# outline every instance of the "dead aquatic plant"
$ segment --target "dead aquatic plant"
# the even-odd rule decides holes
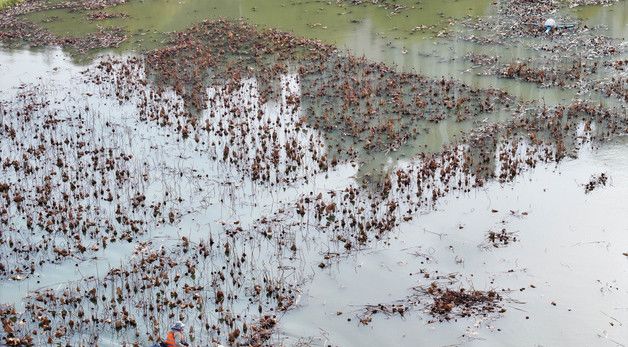
[[[607,5],[618,2],[620,0],[568,0],[567,2],[571,8],[581,6],[602,5]]]
[[[149,224],[176,223],[182,216],[172,205],[181,203],[180,197],[166,192],[161,201],[147,201],[144,188],[158,172],[128,153],[133,149],[120,145],[128,142],[124,133],[117,133],[111,119],[101,118],[87,107],[63,114],[48,109],[44,94],[35,88],[25,90],[4,113],[11,112],[15,117],[3,117],[1,123],[3,136],[0,193],[6,204],[0,211],[0,221],[5,228],[0,245],[3,256],[0,262],[0,276],[20,280],[26,278],[47,262],[62,262],[71,257],[82,261],[90,254],[106,247],[109,243],[121,240],[130,242],[144,233]],[[17,136],[26,132],[36,135],[26,140]],[[101,141],[91,141],[97,132],[103,137]],[[17,222],[22,214],[26,215],[24,224]],[[26,230],[30,236],[20,237]],[[184,177],[182,172],[173,180]],[[41,239],[37,240],[33,236],[41,234]],[[198,178],[191,174],[191,179]],[[177,183],[167,182],[173,186]]]
[[[607,182],[609,178],[606,173],[599,173],[601,174],[592,175],[588,183],[584,184],[584,190],[586,194],[587,194],[598,188],[602,186],[606,186]]]
[[[240,201],[233,197],[238,182],[250,177],[256,187],[265,186],[281,190],[357,157],[354,147],[372,151],[395,150],[422,131],[415,121],[437,122],[448,117],[470,119],[495,110],[512,100],[503,91],[475,91],[450,79],[430,80],[414,74],[399,74],[389,67],[324,49],[314,53],[317,43],[282,33],[271,34],[271,44],[264,46],[256,29],[238,31],[237,23],[204,23],[154,56],[166,83],[151,82],[143,58],[103,60],[83,77],[109,101],[134,108],[133,119],[157,127],[186,151],[200,153],[217,167],[215,181],[204,179],[201,173],[170,166],[155,167],[124,145],[136,140],[130,128],[128,136],[119,136],[124,127],[83,104],[66,112],[50,108],[46,93],[30,88],[2,108],[1,139],[12,151],[2,152],[0,198],[4,202],[0,215],[8,231],[1,234],[1,275],[20,280],[48,261],[60,263],[75,255],[81,262],[112,242],[135,241],[149,229],[165,223],[174,224],[196,207],[185,202],[192,197],[183,193],[184,181],[197,188],[218,191],[220,201]],[[508,122],[478,126],[473,133],[435,154],[419,154],[407,165],[400,165],[378,179],[352,184],[342,190],[304,194],[293,201],[280,201],[281,208],[254,221],[249,229],[232,220],[200,243],[182,238],[175,248],[152,249],[144,244],[131,261],[109,271],[104,279],[87,279],[66,285],[58,291],[40,290],[27,299],[25,312],[14,318],[22,323],[17,339],[37,331],[36,343],[73,341],[84,342],[98,337],[100,330],[137,340],[155,340],[169,320],[193,320],[195,341],[209,342],[217,340],[256,345],[267,343],[280,313],[296,306],[301,276],[298,270],[299,233],[329,236],[329,249],[320,256],[330,262],[375,241],[385,240],[392,230],[448,194],[467,193],[494,178],[506,183],[531,166],[563,159],[574,146],[577,128],[583,119],[601,125],[590,132],[603,138],[627,131],[625,115],[593,103],[578,102],[550,108],[532,105],[524,111],[515,107],[515,118]],[[414,296],[404,302],[369,307],[372,314],[406,315],[409,310],[422,307],[441,319],[497,313],[501,297],[494,291],[474,291],[450,283],[413,289]],[[222,81],[206,96],[204,84],[193,84],[205,72],[189,70],[190,66],[165,66],[199,49],[210,66],[240,55],[264,67],[259,75],[225,62]],[[289,93],[277,111],[263,107],[278,91],[254,86],[253,78],[287,74],[295,51],[308,59],[291,77],[280,81],[281,96],[291,82],[303,86],[303,94]],[[355,139],[348,149],[333,153],[314,129]],[[183,101],[189,91],[200,107],[211,106],[207,114],[192,114]],[[254,249],[271,248],[271,268],[263,268]],[[145,187],[162,183],[164,195],[152,199]],[[205,43],[204,30],[217,34],[213,45]],[[321,109],[315,108],[314,100],[327,100]],[[151,147],[150,154],[172,155]],[[260,56],[277,58],[268,65]],[[241,96],[258,93],[260,97],[248,99]],[[43,242],[34,238],[43,233]]]
[[[469,71],[474,71],[480,75],[491,75],[534,83],[544,87],[555,87],[569,89],[579,94],[595,92],[607,97],[617,97],[621,100],[626,100],[626,87],[615,80],[622,77],[613,66],[618,56],[625,55],[627,47],[620,40],[610,37],[602,28],[590,27],[580,19],[564,14],[554,19],[561,25],[549,34],[544,34],[543,25],[549,13],[560,13],[559,9],[581,2],[539,1],[527,1],[509,0],[494,3],[495,14],[477,19],[464,19],[460,21],[464,29],[457,31],[457,37],[477,44],[510,45],[514,42],[521,47],[535,52],[534,57],[525,60],[505,61],[499,57],[492,57],[470,54],[462,58],[475,64]],[[612,76],[613,81],[600,82],[600,76]]]
[[[485,241],[479,245],[479,247],[486,250],[494,248],[499,248],[507,246],[514,242],[518,242],[517,232],[507,231],[504,227],[499,231],[495,231],[491,230],[487,233]]]
[[[126,2],[126,0],[92,0],[70,1],[53,2],[42,0],[31,0],[19,2],[10,8],[0,9],[0,42],[14,46],[18,46],[26,44],[30,46],[58,46],[71,47],[82,53],[98,48],[117,47],[127,38],[122,29],[118,28],[99,28],[97,32],[88,35],[84,37],[60,36],[54,34],[41,26],[30,21],[23,15],[28,13],[55,9],[84,10],[102,9]]]
[[[608,97],[616,97],[623,101],[628,102],[628,77],[619,75],[617,76],[613,76],[604,80],[600,81],[595,84],[593,88]],[[628,66],[628,62],[618,61],[622,63],[620,64],[615,63],[616,68],[621,68],[623,71],[624,66]]]
[[[249,80],[230,86],[216,87],[208,101],[212,109],[208,117],[199,120],[183,107],[179,100],[154,92],[146,85],[145,76],[137,76],[143,69],[136,68],[144,62],[135,60],[125,61],[104,61],[97,67],[105,73],[92,76],[93,80],[102,83],[109,80],[109,73],[118,81],[123,81],[116,84],[115,93],[121,102],[129,100],[129,93],[135,100],[135,95],[140,96],[139,104],[141,120],[154,122],[165,128],[170,128],[180,135],[183,140],[190,138],[196,142],[195,151],[204,145],[212,145],[210,153],[213,160],[221,158],[224,163],[234,166],[251,177],[257,184],[282,185],[303,179],[324,169],[338,164],[333,159],[329,162],[323,153],[325,149],[322,139],[310,130],[304,129],[299,115],[295,110],[285,109],[282,104],[283,114],[266,114],[255,99],[240,103],[240,96],[258,93],[257,86]]]
[[[587,62],[575,61],[569,66],[558,68],[550,66],[535,67],[525,62],[513,62],[502,67],[499,73],[502,77],[511,78],[516,78],[528,82],[536,83],[546,87],[549,86],[555,86],[563,88],[575,88],[582,80],[584,76],[591,76],[597,72],[598,66],[598,62],[591,63],[587,66]]]
[[[165,194],[161,200],[146,201],[146,193],[136,189],[149,184],[153,175],[164,175],[149,169],[146,162],[136,162],[130,153],[118,150],[122,141],[111,122],[105,121],[102,128],[113,141],[105,146],[94,146],[86,139],[97,129],[85,127],[84,123],[97,117],[88,107],[69,116],[49,111],[38,90],[26,90],[5,113],[14,111],[19,117],[12,119],[5,116],[3,132],[16,151],[2,162],[3,177],[18,172],[32,180],[29,185],[2,181],[1,193],[10,208],[3,212],[3,222],[27,212],[26,225],[29,230],[44,230],[51,235],[40,244],[10,236],[5,244],[18,261],[5,261],[0,268],[2,275],[19,280],[31,274],[46,261],[59,262],[76,255],[80,258],[120,240],[131,240],[156,223],[175,223],[184,215],[170,205],[182,203],[183,197]],[[594,131],[601,137],[608,137],[626,130],[626,119],[612,110],[591,103],[577,102],[567,106],[530,108],[524,115],[504,124],[488,124],[460,140],[472,146],[445,147],[439,155],[418,155],[412,165],[396,169],[380,181],[373,182],[376,190],[370,191],[366,183],[352,185],[343,191],[324,196],[302,196],[276,216],[276,220],[286,220],[293,211],[321,231],[333,230],[334,253],[343,254],[362,248],[370,240],[379,240],[402,222],[409,221],[419,208],[435,204],[439,198],[453,192],[467,192],[494,177],[504,182],[511,180],[527,168],[537,164],[563,159],[575,146],[575,132],[581,119],[586,119],[585,131],[592,133],[591,122],[601,125]],[[236,167],[243,177],[251,177],[256,183],[279,187],[306,180],[308,176],[331,170],[343,160],[329,154],[323,140],[303,125],[302,116],[292,108],[283,108],[287,115],[266,114],[250,101],[239,102],[239,95],[254,92],[253,84],[240,78],[235,84],[215,89],[210,99],[215,108],[203,119],[192,117],[175,94],[155,91],[147,81],[140,58],[124,60],[104,60],[92,71],[84,74],[87,79],[102,88],[101,92],[120,101],[137,105],[139,121],[153,123],[169,130],[194,151],[202,151],[226,167]],[[173,170],[178,177],[171,176],[165,183],[169,186],[182,177],[198,181],[195,173]],[[91,201],[114,204],[114,215],[105,216]],[[516,138],[512,144],[496,146],[500,136]],[[37,134],[28,147],[20,139],[27,133]],[[77,132],[58,137],[56,130],[69,127]],[[449,81],[442,80],[436,84],[445,90],[456,87]],[[100,227],[114,232],[101,239],[96,231]],[[58,197],[53,187],[56,183],[68,188]],[[24,259],[25,251],[39,255],[36,261]],[[264,227],[261,231],[268,239],[273,239],[273,230]],[[122,187],[132,189],[126,197],[115,192]],[[74,157],[80,158],[82,164],[75,170],[71,164]],[[60,150],[52,154],[45,149],[51,146]],[[496,151],[498,170],[494,170]],[[288,98],[292,104],[297,98]],[[74,150],[68,152],[69,143]]]
[[[178,87],[181,83],[189,85],[194,81],[198,81],[202,74],[200,70],[190,74],[191,69],[184,64],[176,63],[184,56],[193,47],[206,51],[214,57],[213,65],[222,66],[221,62],[225,55],[220,49],[222,42],[213,41],[199,33],[204,31],[229,32],[238,28],[250,33],[245,39],[239,36],[232,36],[232,40],[227,40],[236,54],[237,59],[250,56],[251,37],[258,35],[257,30],[242,24],[223,21],[204,23],[198,28],[182,34],[182,38],[194,44],[181,46],[175,45],[162,51],[154,56],[155,63],[150,66],[164,66],[155,70],[157,74],[165,76],[164,80],[170,80],[176,90],[180,90],[186,95],[188,89]],[[316,91],[315,84],[322,84],[316,93],[308,92],[309,86],[303,93],[305,97],[301,97],[301,102],[307,102],[309,97],[315,97],[329,96],[333,99],[339,93],[332,93],[339,87],[344,96],[342,104],[347,107],[351,107],[362,98],[382,93],[373,89],[371,81],[358,79],[351,81],[344,81],[340,79],[338,84],[321,83],[322,79],[319,75],[329,68],[346,72],[358,68],[358,72],[363,68],[367,75],[384,77],[395,74],[379,65],[368,65],[352,57],[338,57],[339,64],[317,63],[319,56],[312,56],[303,60],[303,65],[299,70],[302,83],[313,83],[312,90]],[[369,150],[396,149],[417,133],[417,129],[409,126],[391,126],[390,118],[385,122],[379,122],[367,128],[368,123],[358,123],[356,119],[365,118],[359,113],[352,114],[344,109],[337,109],[332,102],[328,108],[324,109],[321,116],[315,115],[309,119],[315,128],[331,130],[341,126],[349,126],[355,144],[362,144],[365,149]],[[254,45],[254,49],[260,51],[262,55],[270,55],[274,54],[280,57],[287,57],[294,53],[294,45],[288,45],[281,43],[291,39],[282,33],[276,35],[278,39],[277,44],[270,44],[266,50]],[[260,161],[256,160],[250,166],[253,178],[266,180]],[[227,74],[233,77],[233,81],[240,81],[243,75],[252,75],[248,69],[238,70],[230,67]],[[418,83],[428,83],[431,81],[421,81],[420,77],[409,74],[404,74],[399,76],[395,76],[397,81],[407,84],[406,80]],[[463,97],[458,100],[449,100],[445,97],[444,108],[458,109],[460,104],[467,97]],[[321,170],[325,170],[329,167],[330,157],[322,154],[317,160]],[[480,110],[492,110],[494,106],[492,100],[480,98]],[[452,82],[443,80],[437,83],[448,92],[457,88]],[[190,136],[190,128],[179,125],[180,132],[184,138]],[[386,90],[394,89],[399,84],[394,81],[386,80]],[[392,103],[400,108],[396,112],[403,114],[411,109],[398,103]],[[234,152],[232,148],[225,146],[223,150],[223,159],[229,156]],[[271,157],[273,162],[277,163],[281,153],[275,150]],[[444,118],[446,113],[434,114],[431,118],[436,121]],[[430,105],[423,98],[419,97],[417,102],[421,105]],[[275,71],[276,63],[271,70],[262,69],[258,76],[262,75],[268,71]],[[337,59],[333,51],[322,55]],[[298,41],[301,45],[307,46],[314,43],[308,41]],[[195,94],[202,97],[202,86],[195,82],[200,88]],[[345,119],[332,119],[333,115],[344,115]],[[163,73],[160,69],[174,67],[172,71]],[[468,110],[456,117],[468,118],[463,114],[471,114]],[[353,84],[360,86],[363,82],[367,82],[362,89],[356,88]],[[338,162],[335,155],[331,160],[332,165]],[[222,39],[230,35],[213,35]],[[394,99],[403,93],[396,93],[391,95]],[[203,103],[198,101],[195,106],[202,107]],[[562,144],[557,155],[562,155]],[[355,72],[345,76],[356,76]],[[336,155],[346,156],[345,152]],[[197,134],[194,138],[200,140]],[[386,138],[380,136],[385,133]],[[333,91],[328,94],[327,90]],[[406,119],[401,116],[400,120]]]
[[[170,46],[149,53],[147,58],[150,75],[155,77],[159,85],[169,86],[182,96],[189,108],[197,110],[205,109],[208,105],[204,82],[209,77],[214,80],[226,80],[229,86],[233,81],[237,87],[244,78],[255,78],[260,81],[275,81],[277,75],[287,72],[288,65],[297,71],[302,92],[300,96],[288,96],[285,110],[296,111],[297,102],[308,106],[304,118],[317,129],[340,130],[355,144],[367,150],[397,150],[420,132],[417,122],[428,119],[434,123],[453,115],[459,120],[469,119],[479,112],[492,112],[502,107],[507,107],[511,99],[507,94],[496,90],[479,91],[451,80],[431,80],[416,74],[400,73],[382,64],[372,63],[363,58],[338,53],[334,47],[312,40],[301,39],[286,33],[273,30],[262,30],[242,22],[220,21],[205,21],[188,30],[175,35]],[[318,162],[324,170],[337,156],[346,154],[338,152]],[[263,104],[272,93],[271,88],[262,88],[259,101]]]
[[[3,342],[12,343],[21,335],[20,341],[27,341],[29,335],[34,345],[59,343],[84,344],[106,334],[114,334],[133,344],[155,341],[172,320],[185,320],[190,326],[190,334],[193,344],[206,345],[216,342],[257,346],[267,345],[271,339],[278,321],[278,314],[291,309],[297,300],[298,285],[288,283],[283,274],[275,274],[254,266],[255,260],[248,262],[246,258],[256,256],[234,241],[217,242],[213,240],[198,243],[182,238],[174,247],[156,249],[149,243],[140,244],[130,262],[109,271],[103,279],[87,278],[56,290],[48,289],[37,290],[25,300],[25,312],[16,312],[13,307],[3,307],[0,311],[0,321],[4,322],[5,333],[10,334]],[[201,277],[195,275],[201,271],[206,275]],[[296,277],[288,281],[293,282],[300,280]]]
[[[495,319],[507,311],[501,303],[504,299],[497,291],[491,290],[485,291],[455,287],[458,275],[452,274],[447,276],[436,276],[433,281],[426,287],[421,286],[412,288],[412,293],[405,298],[389,304],[366,305],[358,316],[359,322],[365,325],[371,323],[373,315],[397,316],[404,317],[412,311],[422,311],[428,314],[433,318],[428,323],[442,322],[463,318],[482,317],[488,319]]]
[[[429,307],[431,315],[440,321],[455,319],[455,317],[463,317],[486,316],[505,313],[506,309],[501,306],[502,296],[492,290],[486,291],[472,290],[468,290],[464,288],[456,289],[442,288],[435,282],[434,282],[424,291],[433,298],[433,303]]]
[[[247,345],[257,347],[264,346],[269,339],[270,339],[275,327],[277,324],[277,320],[275,317],[266,315],[262,317],[256,322],[249,327],[248,331],[249,332],[245,331],[245,336]]]
[[[336,3],[347,3],[354,6],[359,5],[375,5],[392,11],[391,14],[397,14],[408,8],[407,6],[398,3],[394,0],[336,0]]]
[[[87,17],[89,20],[95,21],[108,20],[106,19],[119,18],[128,17],[128,15],[124,13],[113,13],[101,11],[96,11],[98,12],[93,12],[88,14]]]

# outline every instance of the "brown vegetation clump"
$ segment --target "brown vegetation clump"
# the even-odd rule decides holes
[[[517,242],[518,240],[515,232],[507,231],[504,227],[499,231],[494,231],[490,230],[487,234],[486,238],[486,242],[479,247],[486,249],[491,248],[498,248],[506,246],[513,242]]]
[[[591,192],[597,188],[601,186],[606,186],[608,180],[608,176],[604,173],[601,173],[597,175],[593,175],[589,181],[589,182],[584,185],[584,189],[587,194]]]
[[[101,11],[96,11],[98,12],[89,13],[87,16],[88,19],[94,21],[98,21],[116,18],[126,17],[129,16],[123,13],[112,13]]]
[[[447,288],[442,288],[434,281],[425,291],[432,297],[433,302],[430,306],[430,311],[433,316],[439,320],[450,320],[456,317],[470,317],[478,315],[485,316],[497,313],[504,313],[506,310],[499,304],[502,300],[501,296],[493,290],[485,291],[460,289],[454,290]]]
[[[506,312],[501,303],[504,299],[500,294],[493,290],[484,291],[464,288],[452,289],[457,282],[457,274],[452,274],[445,276],[436,276],[433,281],[426,287],[419,286],[411,289],[411,294],[405,298],[389,304],[366,305],[358,317],[361,324],[367,325],[371,322],[374,315],[399,316],[404,317],[412,311],[423,310],[436,320],[430,320],[429,323],[440,322],[465,318],[483,317],[489,319],[493,319]],[[430,278],[429,273],[423,272],[424,278]]]
[[[86,10],[102,9],[127,2],[124,0],[89,0],[54,2],[40,0],[22,1],[14,6],[0,10],[0,43],[18,46],[25,44],[31,46],[58,46],[71,47],[82,53],[98,48],[117,47],[128,38],[121,28],[101,28],[96,32],[83,37],[63,36],[56,35],[42,27],[25,19],[23,15],[32,12],[55,9]],[[105,19],[108,15],[102,12],[90,15],[90,19]]]

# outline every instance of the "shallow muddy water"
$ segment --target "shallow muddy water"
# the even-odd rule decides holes
[[[372,44],[387,37],[391,43],[415,40],[433,36],[447,27],[447,18],[460,18],[467,15],[478,16],[485,13],[489,1],[454,1],[448,0],[443,2],[427,1],[420,3],[412,1],[397,1],[396,4],[405,10],[400,12],[378,6],[354,6],[324,1],[252,1],[246,0],[228,1],[224,0],[214,1],[191,0],[181,1],[160,0],[149,2],[134,1],[106,10],[111,13],[125,13],[129,18],[115,18],[102,21],[90,21],[84,12],[51,11],[38,13],[29,16],[35,21],[44,21],[46,27],[59,34],[84,34],[96,31],[99,25],[122,26],[135,37],[121,49],[135,48],[148,49],[159,46],[165,38],[163,33],[182,30],[195,23],[206,19],[225,18],[237,19],[242,18],[252,23],[292,32],[298,35],[356,49],[363,47],[359,53],[367,54],[373,52]],[[422,25],[427,26],[430,30],[412,30]],[[53,18],[49,23],[45,18]]]
[[[477,72],[482,68],[465,58],[471,53],[497,57],[506,62],[545,55],[525,45],[480,44],[447,34],[469,30],[453,19],[495,17],[490,1],[395,1],[396,6],[342,5],[322,1],[135,1],[103,10],[109,13],[123,13],[128,16],[91,22],[86,16],[97,11],[48,10],[25,15],[59,35],[85,36],[103,26],[121,26],[130,38],[117,49],[83,55],[63,48],[0,49],[0,150],[2,165],[0,191],[8,209],[3,211],[2,270],[23,266],[0,280],[0,302],[25,312],[24,321],[46,323],[41,305],[66,313],[51,315],[53,329],[34,337],[34,345],[58,343],[73,345],[147,345],[178,317],[191,327],[192,345],[230,345],[347,346],[625,346],[628,340],[628,135],[576,113],[572,123],[532,126],[475,141],[536,107],[549,119],[550,107],[582,99],[613,108],[606,121],[622,123],[627,118],[625,102],[578,88],[549,87]],[[191,24],[220,17],[238,19],[333,44],[344,54],[363,56],[370,62],[381,62],[398,72],[417,72],[445,86],[443,77],[464,83],[461,94],[470,86],[503,90],[516,97],[465,118],[442,114],[442,119],[419,119],[409,124],[420,130],[400,148],[368,150],[351,141],[347,128],[319,126],[315,112],[335,102],[334,96],[312,93],[334,77],[306,73],[290,65],[267,81],[253,74],[204,81],[202,92],[208,108],[192,111],[178,85],[161,85],[142,54],[167,44],[169,32],[186,30]],[[450,289],[499,294],[498,311],[486,310],[469,316],[433,313],[436,299],[422,291],[438,281]],[[602,34],[626,41],[626,1],[609,6],[591,6],[560,10],[576,15]],[[93,324],[67,328],[67,309],[90,313]],[[55,218],[53,210],[63,208],[67,220],[78,219],[83,233],[68,232],[64,218]],[[332,150],[349,146],[350,153],[331,160]],[[401,305],[408,311],[388,313],[386,308]],[[354,111],[345,105],[326,109],[341,112]],[[75,296],[89,299],[73,305]],[[22,205],[17,188],[27,197]],[[609,78],[603,70],[596,79]]]
[[[31,20],[42,25],[57,34],[79,36],[95,32],[99,27],[122,27],[131,37],[116,50],[122,52],[133,50],[146,50],[162,46],[167,40],[165,33],[181,30],[205,19],[221,18],[242,19],[254,24],[288,31],[300,36],[321,40],[349,50],[356,55],[398,67],[402,71],[414,71],[436,78],[444,76],[458,79],[477,87],[503,89],[526,100],[542,99],[549,104],[567,102],[578,96],[572,91],[555,88],[539,88],[533,84],[516,82],[487,76],[475,75],[474,65],[462,59],[467,54],[484,54],[511,60],[535,56],[539,53],[515,46],[480,45],[459,40],[451,40],[439,37],[455,28],[455,19],[479,17],[488,13],[490,1],[397,1],[400,11],[381,6],[336,4],[324,1],[294,2],[258,1],[215,1],[187,0],[181,1],[141,2],[133,1],[104,11],[111,13],[120,13],[129,16],[96,21],[87,19],[88,11],[69,12],[65,10],[56,10],[37,12],[26,16]],[[608,27],[608,35],[620,38],[626,37],[625,1],[611,6],[591,6],[575,10],[576,15],[591,25]],[[593,94],[586,98],[596,98],[603,102],[607,102]]]
[[[590,25],[598,26],[602,26],[607,28],[610,36],[625,39],[628,35],[628,5],[625,1],[606,6],[588,6],[578,7],[574,9],[574,12],[579,18],[586,19]]]

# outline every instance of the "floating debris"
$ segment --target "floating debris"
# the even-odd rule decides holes
[[[584,185],[584,189],[587,194],[591,192],[601,186],[606,186],[608,180],[608,176],[604,173],[602,173],[595,175],[591,176],[591,178],[588,183]]]
[[[507,311],[501,303],[505,298],[493,290],[484,291],[462,288],[454,289],[450,287],[456,284],[458,275],[452,274],[447,276],[438,276],[427,287],[416,287],[411,289],[412,293],[408,297],[391,304],[366,305],[358,317],[361,324],[366,325],[372,321],[372,316],[381,314],[392,317],[397,315],[403,318],[409,311],[421,309],[430,314],[434,319],[427,323],[441,322],[460,319],[481,317],[485,319],[495,319]]]
[[[442,288],[434,281],[425,291],[433,298],[433,302],[430,307],[430,313],[440,321],[445,320],[450,320],[456,317],[470,317],[478,315],[485,316],[504,313],[507,310],[499,304],[502,300],[502,296],[493,290],[485,291],[460,289],[454,290],[446,288]]]
[[[123,18],[128,16],[127,14],[123,13],[112,13],[101,11],[96,11],[98,12],[89,13],[87,16],[88,20],[99,21],[115,18]]]
[[[516,232],[512,232],[508,231],[504,227],[499,231],[492,231],[492,230],[487,233],[486,241],[479,246],[484,249],[497,248],[508,246],[510,243],[518,241]]]

